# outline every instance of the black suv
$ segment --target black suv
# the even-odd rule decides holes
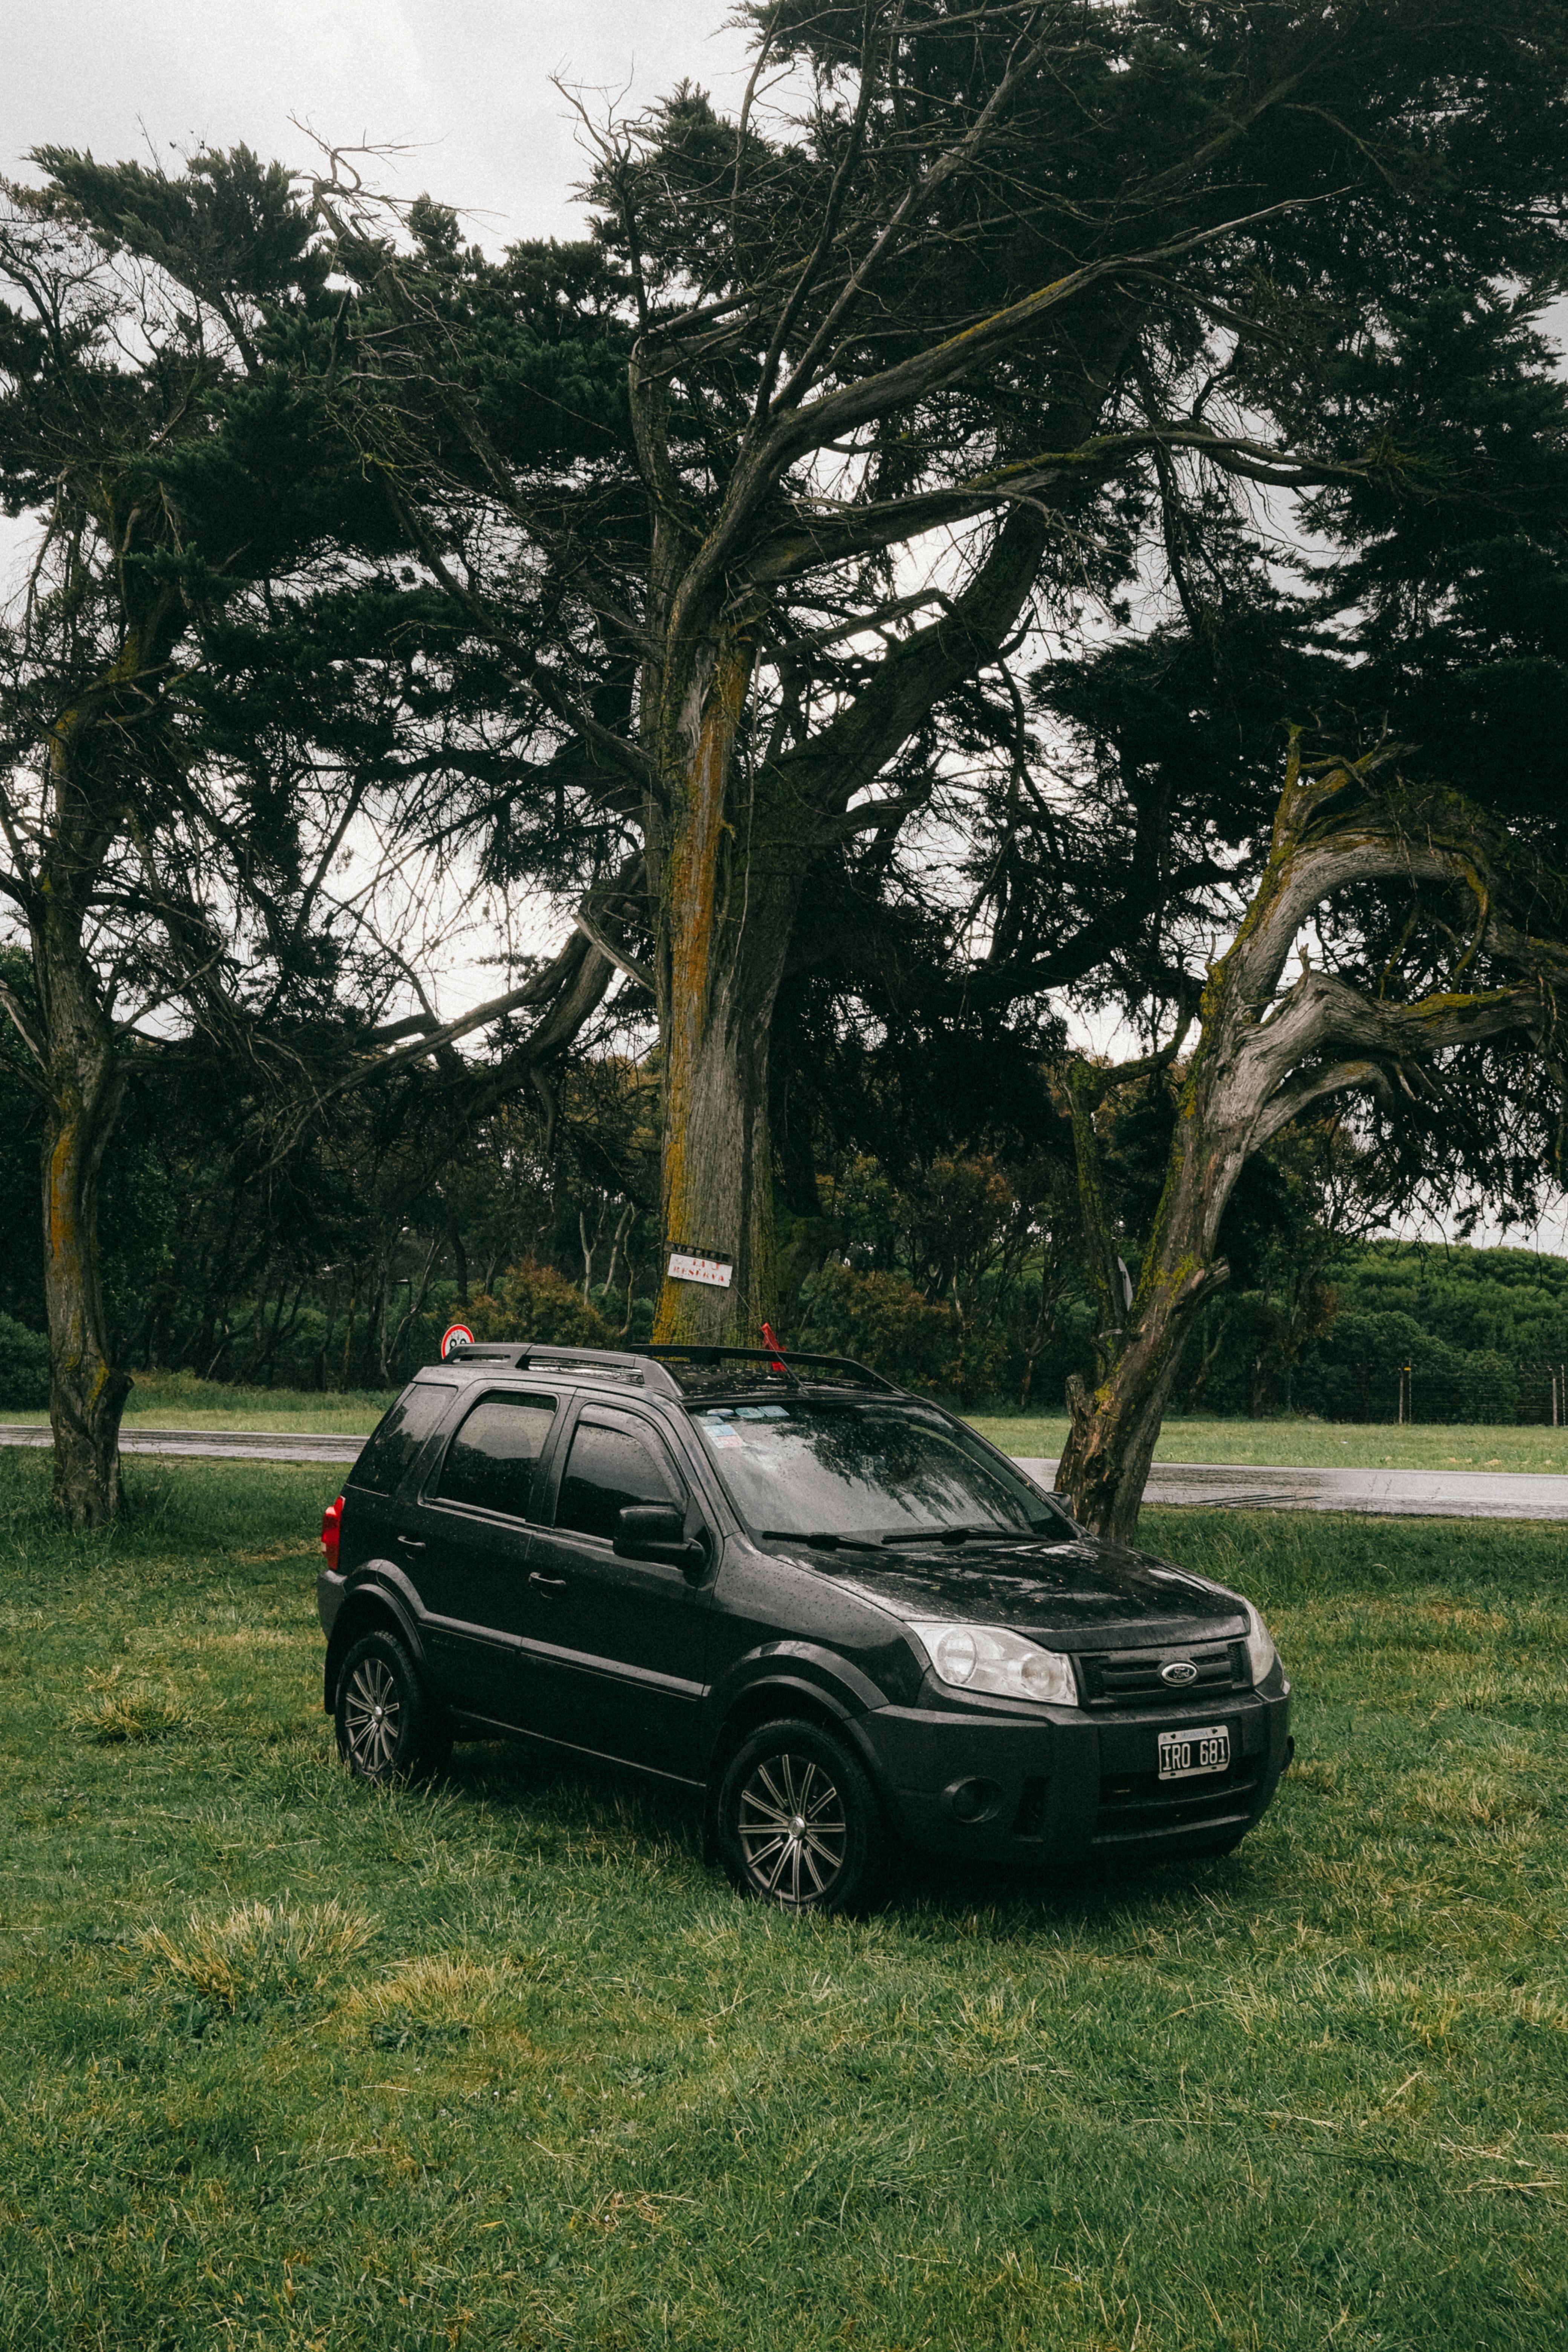
[[[378,1782],[439,1769],[456,1734],[519,1734],[705,1790],[710,1840],[737,1888],[795,1909],[840,1910],[868,1900],[898,1842],[932,1853],[1053,1865],[1092,1855],[1217,1853],[1234,1845],[1267,1808],[1290,1753],[1289,1686],[1258,1612],[1243,1598],[1145,1554],[1092,1539],[1013,1463],[953,1416],[844,1360],[726,1349],[656,1347],[626,1352],[475,1344],[415,1378],[368,1442],[324,1525],[319,1610],[327,1633],[324,1700],[350,1769]]]

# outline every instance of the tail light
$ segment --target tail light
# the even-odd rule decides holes
[[[321,1541],[328,1570],[335,1573],[338,1570],[342,1513],[344,1507],[344,1497],[341,1495],[324,1509],[321,1536]]]

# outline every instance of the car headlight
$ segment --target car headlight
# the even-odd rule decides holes
[[[1260,1685],[1275,1664],[1277,1654],[1273,1641],[1254,1605],[1244,1600],[1243,1603],[1248,1624],[1247,1643],[1254,1687]]]
[[[928,1652],[932,1672],[942,1682],[953,1687],[1059,1705],[1078,1706],[1078,1692],[1070,1658],[1005,1629],[977,1624],[914,1621],[908,1626]]]

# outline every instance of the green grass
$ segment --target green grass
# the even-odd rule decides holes
[[[306,1391],[204,1381],[190,1373],[136,1373],[126,1410],[126,1420],[158,1428],[262,1430],[315,1433],[368,1433],[392,1402],[397,1391]],[[47,1411],[0,1412],[0,1419],[17,1424],[42,1424],[49,1419]]]
[[[1166,1421],[1155,1456],[1158,1461],[1310,1467],[1328,1466],[1485,1469],[1568,1474],[1568,1430],[1530,1426],[1335,1424],[1311,1421],[1172,1420]],[[310,1392],[202,1381],[190,1374],[137,1374],[127,1418],[158,1428],[368,1433],[392,1400],[394,1391]],[[1005,1451],[1021,1455],[1056,1458],[1065,1441],[1068,1424],[1059,1417],[974,1415],[973,1424]],[[43,1424],[46,1412],[0,1413],[14,1423]]]
[[[1172,1419],[1164,1423],[1155,1456],[1156,1462],[1301,1467],[1352,1466],[1568,1473],[1568,1429],[1542,1426],[1458,1424],[1349,1424],[1304,1420]],[[1067,1422],[1060,1417],[973,1415],[973,1425],[1006,1452],[1024,1456],[1058,1457],[1067,1436]]]
[[[1259,1832],[1225,1861],[1029,1883],[923,1869],[866,1923],[792,1923],[736,1901],[703,1863],[685,1806],[497,1746],[463,1748],[439,1790],[385,1796],[342,1775],[320,1709],[312,1586],[321,1472],[222,1464],[131,1465],[136,1518],[109,1539],[68,1539],[45,1517],[46,1462],[0,1452],[0,1837],[6,1867],[0,1986],[0,2345],[22,2347],[1072,2347],[1072,2352],[1545,2347],[1568,2326],[1568,2018],[1563,1853],[1568,1567],[1558,1533],[1527,1525],[1148,1513],[1146,1538],[1259,1596],[1295,1675],[1301,1760]]]

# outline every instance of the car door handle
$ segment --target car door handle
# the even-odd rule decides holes
[[[413,1552],[423,1552],[427,1547],[425,1540],[400,1534],[396,1539],[401,1547]]]
[[[531,1585],[546,1591],[558,1591],[566,1589],[568,1580],[563,1577],[549,1577],[534,1571],[530,1573],[529,1581]]]

